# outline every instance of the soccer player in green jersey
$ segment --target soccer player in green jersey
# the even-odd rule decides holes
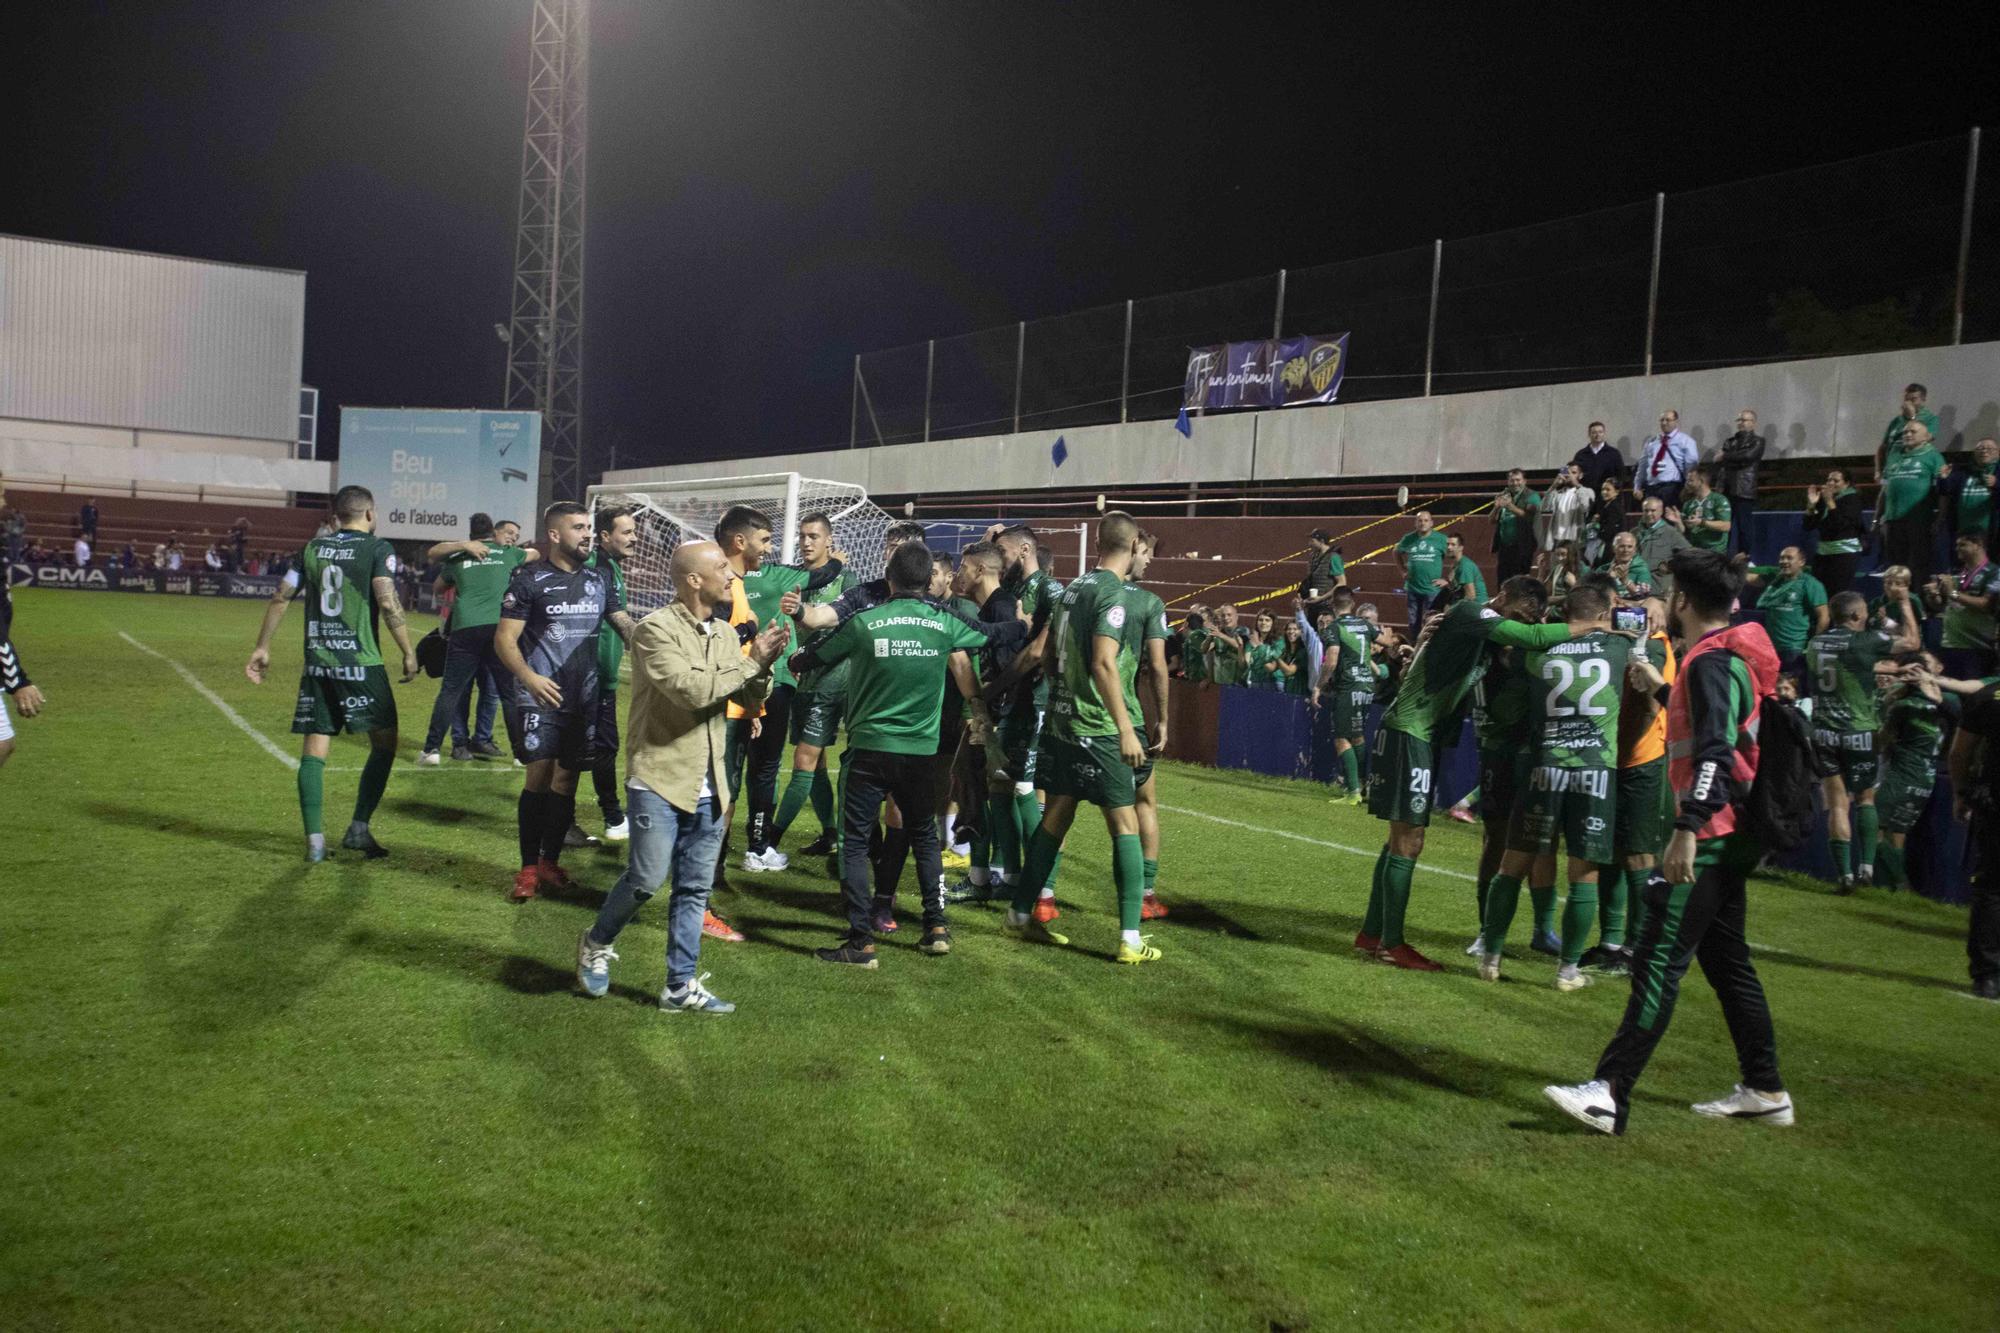
[[[1156,893],[1161,843],[1154,761],[1163,754],[1167,745],[1169,690],[1165,647],[1169,634],[1164,605],[1155,593],[1138,586],[1159,544],[1154,533],[1142,530],[1124,591],[1127,617],[1141,622],[1143,655],[1139,667],[1148,684],[1152,707],[1146,734],[1147,762],[1135,771],[1135,803],[1142,853],[1143,885],[1140,920],[1164,919],[1170,911]],[[1297,678],[1304,679],[1303,650]]]
[[[1455,716],[1475,681],[1488,643],[1523,649],[1547,648],[1583,634],[1565,625],[1530,624],[1545,607],[1546,589],[1539,581],[1523,576],[1508,580],[1486,605],[1460,601],[1427,624],[1380,723],[1370,758],[1367,790],[1369,811],[1390,825],[1389,836],[1379,856],[1367,913],[1354,947],[1400,968],[1422,971],[1442,970],[1404,940],[1404,922],[1413,874],[1422,850],[1430,816],[1437,728]]]
[[[395,588],[396,558],[389,542],[375,536],[374,496],[365,488],[348,485],[336,494],[332,510],[339,527],[308,542],[269,601],[245,675],[261,686],[269,666],[271,639],[290,601],[302,592],[306,595],[305,656],[292,731],[303,736],[297,786],[309,862],[324,861],[327,850],[322,827],[323,777],[333,735],[366,731],[372,748],[362,772],[353,817],[340,845],[373,858],[388,854],[370,833],[369,821],[386,787],[397,744],[397,709],[375,634],[378,613],[402,655],[402,683],[416,679],[418,664]]]
[[[1594,581],[1572,588],[1564,607],[1571,639],[1528,654],[1523,668],[1530,691],[1528,716],[1534,757],[1509,823],[1507,850],[1488,889],[1482,935],[1484,951],[1478,975],[1489,982],[1499,980],[1505,937],[1518,903],[1521,884],[1536,858],[1554,852],[1559,841],[1567,849],[1573,938],[1565,938],[1555,986],[1570,992],[1590,984],[1578,965],[1589,921],[1595,914],[1599,866],[1614,863],[1615,787],[1620,713],[1632,641],[1611,631],[1611,595]]]
[[[844,661],[850,663],[847,700],[849,743],[843,762],[842,882],[850,922],[841,943],[815,952],[821,962],[875,969],[876,884],[869,862],[869,836],[886,799],[907,813],[907,832],[923,899],[924,932],[919,949],[938,956],[950,952],[936,823],[931,819],[934,757],[938,747],[941,703],[948,682],[964,698],[975,729],[983,735],[987,722],[985,707],[976,691],[966,653],[986,646],[987,636],[926,596],[933,570],[931,554],[921,543],[909,542],[898,548],[887,566],[890,599],[849,616],[828,638],[794,656],[794,673]]]
[[[1343,797],[1358,806],[1362,801],[1362,764],[1368,715],[1378,683],[1371,651],[1382,630],[1377,624],[1356,613],[1352,591],[1343,587],[1331,598],[1335,617],[1332,637],[1325,643],[1321,680],[1315,692],[1315,701],[1331,698],[1334,747],[1344,775]]]
[[[1975,693],[1990,682],[1983,680],[1960,681],[1942,677],[1938,659],[1930,653],[1912,654],[1899,679],[1884,692],[1883,773],[1877,799],[1882,837],[1873,884],[1893,890],[1909,886],[1904,856],[1907,836],[1921,818],[1936,784],[1944,721],[1958,721],[1961,695]]]
[[[768,844],[774,849],[809,799],[821,826],[821,835],[802,849],[803,856],[836,855],[839,845],[833,782],[826,754],[837,736],[845,696],[847,668],[844,663],[818,672],[813,678],[799,680],[790,709],[790,740],[793,746],[791,775],[769,829]],[[816,573],[833,558],[832,522],[826,514],[815,512],[799,520],[799,565]],[[855,581],[846,571],[802,597],[804,605],[824,605],[838,600]]]
[[[989,781],[1002,772],[1012,788],[1011,829],[1000,838],[1001,846],[1023,857],[1031,835],[1043,816],[1036,796],[1040,741],[1051,697],[1055,644],[1048,627],[1064,586],[1044,570],[1032,528],[1020,524],[989,529],[987,539],[998,546],[1007,566],[1003,584],[1032,625],[1030,640],[993,683],[993,692],[1006,692],[1005,701],[996,707],[993,757],[1003,762],[989,768]],[[1044,879],[1044,892],[1034,908],[1038,920],[1045,924],[1059,916],[1053,889]],[[1017,881],[1023,866],[1009,861],[1004,870]]]
[[[1482,843],[1476,883],[1477,918],[1483,927],[1492,880],[1500,871],[1514,809],[1533,765],[1534,750],[1530,722],[1531,693],[1524,650],[1489,644],[1482,672],[1473,686],[1471,716],[1479,747],[1479,783],[1477,787]],[[1477,932],[1466,953],[1477,958],[1483,950]]]
[[[499,671],[499,663],[492,646],[500,614],[500,605],[516,567],[539,557],[532,548],[501,545],[489,515],[474,512],[470,520],[471,540],[434,543],[425,554],[430,562],[443,562],[439,583],[456,591],[449,618],[446,663],[418,764],[428,766],[440,764],[440,748],[447,730],[463,730],[467,698],[477,678]],[[453,747],[453,760],[499,757],[502,752],[488,739],[471,736]]]
[[[619,749],[618,690],[626,643],[618,628],[608,621],[598,626],[596,641],[598,660],[598,696],[594,756],[591,772],[607,842],[622,842],[630,838],[621,798],[617,759]],[[624,562],[630,559],[639,541],[633,509],[623,506],[605,506],[595,513],[595,546],[584,565],[607,572],[617,601],[622,605],[626,600]],[[577,846],[587,841],[581,829],[572,824],[570,843]]]
[[[761,726],[749,717],[737,720],[737,744],[748,765],[747,847],[741,866],[750,873],[783,870],[790,863],[771,838],[772,819],[777,809],[777,780],[790,730],[790,715],[797,685],[786,660],[796,639],[773,667],[773,686],[763,705]],[[788,593],[804,598],[821,592],[840,578],[845,565],[830,552],[816,568],[781,563],[771,558],[772,527],[764,513],[748,506],[733,506],[718,523],[715,536],[738,571],[743,598],[758,631],[785,614]]]
[[[1826,805],[1829,844],[1841,894],[1852,893],[1857,881],[1871,881],[1879,827],[1875,801],[1879,767],[1876,745],[1880,721],[1877,692],[1898,669],[1891,654],[1917,649],[1916,624],[1909,622],[1895,636],[1867,628],[1867,603],[1863,595],[1851,591],[1838,594],[1831,603],[1832,626],[1809,642],[1806,657],[1813,704],[1813,731]],[[1856,856],[1850,865],[1850,843]]]
[[[1147,559],[1137,523],[1127,514],[1112,510],[1099,522],[1098,567],[1065,590],[1052,618],[1048,636],[1055,652],[1051,709],[1040,762],[1049,804],[1032,836],[1006,924],[1026,939],[1048,943],[1068,943],[1034,914],[1040,893],[1077,811],[1077,802],[1086,800],[1103,810],[1111,838],[1121,933],[1117,962],[1150,963],[1161,955],[1139,935],[1144,892],[1144,857],[1136,805],[1136,787],[1150,760],[1137,728],[1143,719],[1134,686],[1147,632],[1144,607],[1131,604],[1125,592],[1128,578],[1143,574]]]

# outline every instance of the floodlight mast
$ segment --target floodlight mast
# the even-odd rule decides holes
[[[586,124],[589,23],[588,0],[534,0],[510,323],[507,327],[508,363],[504,407],[539,412],[543,420],[538,509],[557,499],[576,499],[582,494],[581,367],[583,341]]]

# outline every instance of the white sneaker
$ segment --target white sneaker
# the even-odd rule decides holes
[[[770,848],[761,853],[751,850],[746,850],[742,862],[742,868],[749,872],[768,872],[785,870],[789,864],[788,857],[776,848]]]
[[[1550,1085],[1543,1088],[1544,1095],[1567,1114],[1601,1133],[1617,1134],[1616,1111],[1608,1081],[1595,1080],[1584,1084],[1569,1086]]]
[[[1497,982],[1501,977],[1502,955],[1497,953],[1481,954],[1481,960],[1478,966],[1478,976],[1482,981]]]
[[[578,980],[583,993],[593,998],[605,995],[609,987],[608,963],[618,956],[610,945],[595,945],[590,938],[590,929],[586,928],[580,937],[578,953]]]
[[[1716,1118],[1740,1118],[1757,1120],[1773,1126],[1790,1126],[1794,1124],[1794,1104],[1787,1093],[1780,1092],[1774,1099],[1738,1083],[1729,1095],[1713,1101],[1693,1105],[1691,1109],[1699,1115]]]
[[[439,750],[427,750],[422,752],[416,762],[420,766],[439,766],[441,762]]]
[[[1573,992],[1592,984],[1594,978],[1581,972],[1577,964],[1565,963],[1560,966],[1554,978],[1554,986],[1558,991]]]
[[[1477,958],[1483,955],[1483,937],[1475,936],[1471,942],[1464,949],[1465,956]]]
[[[670,987],[662,992],[659,1003],[660,1008],[666,1013],[687,1012],[700,1012],[714,1014],[726,1014],[735,1012],[736,1006],[715,996],[705,988],[704,982],[710,974],[705,971],[679,991]]]
[[[603,842],[626,842],[629,838],[629,822],[622,818],[618,823],[607,825],[602,836]]]

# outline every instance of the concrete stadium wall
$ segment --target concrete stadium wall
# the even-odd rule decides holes
[[[1606,421],[1611,437],[1630,461],[1667,406],[1679,409],[1683,426],[1704,449],[1730,435],[1739,408],[1756,409],[1775,458],[1871,455],[1908,381],[1927,383],[1949,449],[2000,431],[2000,341],[1975,344],[1411,399],[1223,415],[1196,420],[1192,439],[1182,438],[1166,420],[627,470],[606,474],[608,484],[693,480],[769,469],[861,484],[877,497],[1189,482],[1218,483],[1500,471],[1514,465],[1548,470],[1582,444],[1591,419]],[[1049,453],[1058,436],[1066,441],[1068,460],[1057,468]]]

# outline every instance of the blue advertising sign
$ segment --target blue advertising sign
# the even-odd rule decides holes
[[[1248,407],[1276,407],[1335,402],[1344,373],[1349,334],[1312,336],[1230,343],[1191,349],[1184,387],[1183,410]]]
[[[432,409],[341,408],[338,478],[340,486],[361,485],[375,495],[378,535],[435,541],[466,537],[471,514],[484,511],[496,521],[512,519],[532,531],[538,487],[541,419],[538,413]]]

